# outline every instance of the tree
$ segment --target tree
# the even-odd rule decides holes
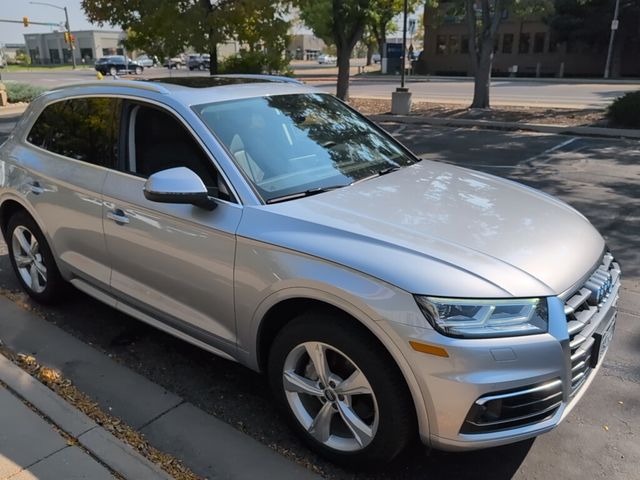
[[[228,39],[237,37],[248,43],[249,48],[254,48],[262,40],[266,47],[281,49],[278,55],[283,53],[288,23],[281,17],[280,1],[272,0],[82,0],[82,7],[90,21],[102,25],[106,23],[118,25],[131,33],[125,41],[125,46],[129,49],[139,49],[161,57],[171,57],[189,47],[210,54],[210,74],[218,73],[218,46]]]
[[[554,40],[561,42],[568,42],[575,41],[585,43],[591,52],[606,52],[608,46],[612,19],[615,6],[615,0],[554,0],[555,12],[549,19]],[[616,33],[613,52],[612,73],[613,77],[619,76],[621,67],[620,59],[625,45],[637,45],[640,31],[640,0],[620,0],[619,9],[619,25]]]
[[[344,100],[348,99],[350,67],[350,58],[356,44],[362,37],[367,24],[372,0],[297,0],[297,5],[300,10],[300,17],[308,27],[312,29],[317,37],[321,38],[328,44],[334,44],[337,50],[338,64],[337,96]]]
[[[372,0],[371,5],[371,11],[368,24],[376,40],[381,58],[384,56],[384,45],[387,35],[396,31],[398,26],[392,20],[403,12],[404,0]],[[420,0],[408,0],[408,8],[409,12],[413,12]]]
[[[515,16],[524,17],[536,14],[545,15],[552,9],[551,0],[455,0],[446,3],[435,0],[425,0],[425,16],[434,11],[439,5],[455,15],[464,15],[468,27],[469,45],[469,52],[474,79],[474,95],[470,108],[490,108],[490,86],[493,61],[495,55],[494,48],[498,30],[506,10],[511,11]],[[424,20],[426,41],[426,34],[427,22]]]

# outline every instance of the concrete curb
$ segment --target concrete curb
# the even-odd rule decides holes
[[[69,404],[61,397],[14,364],[5,357],[0,354],[0,379],[17,394],[33,406],[59,428],[71,436],[77,439],[79,443],[93,454],[96,458],[126,479],[147,479],[168,480],[173,478],[156,465],[145,458],[128,445],[115,437],[97,424],[83,413]]]
[[[16,117],[21,116],[29,105],[26,103],[20,103],[20,104],[5,106],[7,107],[0,107],[0,120],[6,117]]]
[[[640,130],[607,128],[599,127],[565,126],[542,124],[534,124],[494,121],[486,120],[454,119],[435,117],[412,116],[384,114],[378,115],[370,115],[367,117],[376,122],[390,122],[410,124],[422,124],[438,126],[457,127],[473,127],[489,129],[516,131],[532,131],[536,132],[569,135],[601,137],[622,138],[640,139]]]

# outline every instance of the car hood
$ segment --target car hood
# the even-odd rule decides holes
[[[315,196],[269,205],[247,208],[238,234],[336,262],[374,276],[413,293],[434,295],[476,297],[542,296],[559,294],[572,287],[592,269],[603,253],[604,241],[587,219],[570,206],[548,195],[520,184],[490,175],[445,164],[423,160],[417,164],[383,176]]]

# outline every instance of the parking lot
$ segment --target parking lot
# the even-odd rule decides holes
[[[637,141],[434,127],[390,123],[383,126],[423,158],[452,163],[514,179],[558,196],[583,212],[604,235],[623,268],[624,279],[616,336],[601,371],[582,401],[559,428],[537,439],[509,446],[462,454],[436,452],[417,445],[385,471],[372,474],[346,472],[317,457],[300,444],[287,428],[271,403],[266,381],[258,375],[238,365],[206,353],[103,305],[79,292],[66,304],[45,311],[31,305],[52,323],[107,353],[118,361],[287,456],[298,461],[317,465],[323,474],[332,478],[426,478],[571,479],[578,478],[637,479],[640,462],[640,314],[640,147]],[[17,292],[18,287],[4,247],[0,252],[0,289]],[[5,124],[0,124],[0,142],[2,137]]]

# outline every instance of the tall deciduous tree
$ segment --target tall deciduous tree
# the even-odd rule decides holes
[[[131,33],[125,42],[127,48],[144,50],[151,54],[171,57],[188,47],[210,54],[210,74],[218,73],[218,48],[221,43],[236,38],[246,43],[250,48],[255,48],[259,43],[263,47],[269,48],[273,54],[284,54],[288,24],[283,18],[283,4],[277,0],[82,0],[82,7],[90,21],[100,24],[108,23],[118,25]]]
[[[375,36],[381,58],[384,56],[384,44],[388,34],[393,33],[397,30],[397,26],[393,21],[395,17],[403,13],[404,0],[371,0],[371,10],[368,23],[372,33]],[[408,0],[408,8],[409,12],[413,12],[420,0]]]
[[[583,42],[593,52],[606,52],[608,46],[615,5],[615,0],[554,0],[555,13],[549,18],[555,41],[576,41]],[[619,24],[616,33],[613,51],[612,77],[620,76],[622,51],[625,45],[637,48],[640,43],[640,0],[620,0],[619,7]]]
[[[453,0],[446,3],[446,8],[456,15],[464,15],[467,24],[469,36],[469,52],[472,70],[474,74],[474,95],[470,108],[490,108],[490,93],[491,73],[495,54],[494,47],[500,25],[507,10],[516,16],[524,17],[536,14],[541,15],[548,15],[552,9],[551,0]],[[426,41],[427,15],[440,15],[439,6],[445,9],[445,2],[438,2],[438,0],[425,0],[425,43]]]
[[[348,97],[350,66],[350,58],[356,44],[362,37],[368,21],[372,0],[297,0],[297,5],[300,10],[300,17],[308,27],[312,29],[317,36],[329,44],[334,44],[337,50],[338,66],[337,96],[345,101]]]

